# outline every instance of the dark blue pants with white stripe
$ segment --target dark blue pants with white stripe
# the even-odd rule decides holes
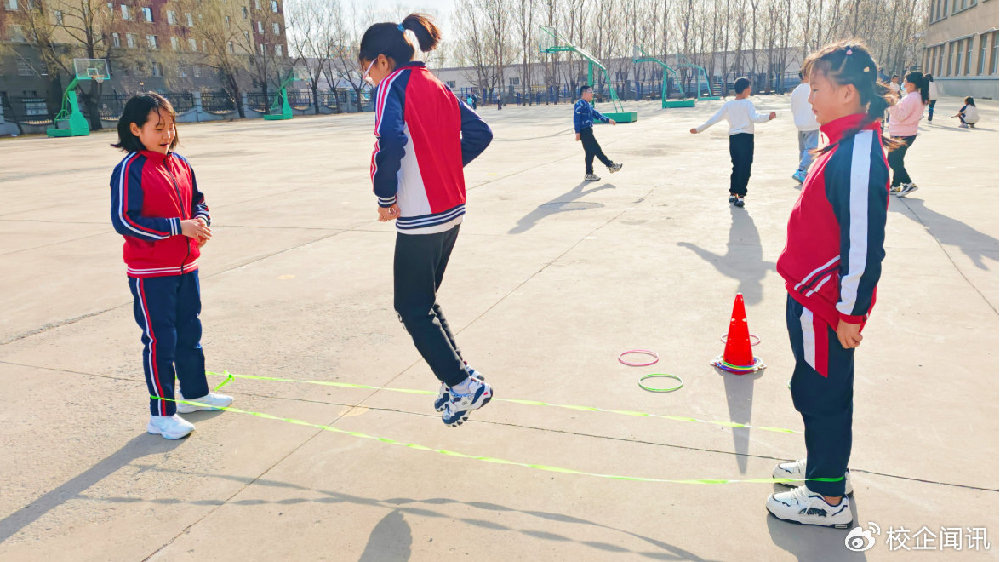
[[[457,238],[460,224],[445,232],[425,234],[411,234],[397,233],[394,261],[394,306],[399,318],[411,336],[417,349],[438,379],[450,387],[463,382],[468,376],[463,359],[441,309],[436,300],[436,293],[442,282],[444,273]]]
[[[181,275],[149,278],[129,278],[129,284],[134,300],[134,317],[142,330],[143,366],[150,397],[150,411],[153,416],[173,416],[177,410],[174,400],[174,378],[179,379],[182,394],[189,398],[201,398],[209,393],[204,364],[204,353],[201,345],[202,327],[199,317],[201,306],[198,271]]]
[[[853,393],[854,379],[854,349],[844,349],[831,327],[788,295],[786,310],[786,321],[795,362],[791,385],[792,400],[803,419],[807,452],[806,485],[811,491],[827,496],[842,496],[846,487],[843,479],[833,482],[811,480],[818,478],[840,478],[847,472],[852,443]]]

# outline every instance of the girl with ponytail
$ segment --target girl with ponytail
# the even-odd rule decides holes
[[[898,197],[902,198],[918,189],[911,179],[906,170],[904,160],[907,150],[915,141],[918,131],[918,125],[923,116],[924,103],[927,99],[928,91],[927,82],[921,72],[914,71],[907,74],[904,79],[903,88],[904,95],[898,103],[889,109],[889,133],[893,140],[899,142],[898,148],[889,154],[888,162],[893,172],[892,184],[890,190]]]
[[[492,399],[492,388],[481,375],[465,362],[435,297],[465,214],[466,192],[463,167],[481,154],[492,140],[492,132],[480,117],[438,80],[415,55],[433,50],[441,39],[440,31],[427,16],[412,13],[400,23],[374,23],[363,35],[357,57],[365,81],[375,88],[375,142],[370,168],[380,221],[395,221],[397,230],[394,263],[394,308],[418,350],[442,384],[434,405],[446,425],[455,426],[466,420],[470,412],[487,404]]]
[[[878,67],[866,48],[858,40],[831,44],[807,58],[803,72],[810,79],[810,102],[827,143],[811,166],[788,223],[786,244],[776,268],[787,284],[786,321],[795,361],[791,384],[792,402],[804,419],[806,454],[803,460],[778,464],[772,476],[805,483],[793,490],[770,495],[765,506],[776,518],[807,524],[847,528],[853,524],[849,495],[852,491],[848,470],[852,439],[854,349],[862,343],[861,333],[875,303],[877,283],[880,277],[888,202],[889,171],[883,148],[880,119],[890,101],[887,87],[877,81]]]

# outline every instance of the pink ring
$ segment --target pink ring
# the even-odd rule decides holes
[[[751,346],[755,346],[759,344],[760,343],[760,339],[757,335],[751,334],[750,333],[750,338],[755,338],[757,342],[755,342],[751,340]],[[728,338],[728,335],[724,334],[720,338],[723,343],[727,343],[726,342]]]
[[[649,350],[639,349],[634,349],[620,353],[618,359],[621,364],[629,366],[641,367],[642,366],[649,366],[655,364],[659,361],[659,357],[657,353]],[[624,356],[629,354],[644,354],[653,358],[653,360],[649,362],[641,363],[629,362],[623,359]]]

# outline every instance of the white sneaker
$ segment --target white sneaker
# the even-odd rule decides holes
[[[775,468],[773,472],[773,478],[778,479],[788,479],[800,481],[805,480],[806,466],[806,458],[796,461],[779,463]],[[850,478],[850,473],[845,471],[845,495],[853,494],[854,490]],[[796,487],[801,485],[801,482],[790,482],[788,483],[777,483],[778,485],[790,487]]]
[[[587,174],[585,177],[585,181],[600,181],[601,178],[595,174]]]
[[[825,526],[840,529],[848,529],[853,523],[853,516],[850,510],[850,501],[847,496],[843,496],[839,504],[835,506],[828,504],[822,496],[811,491],[805,486],[800,486],[790,491],[773,494],[767,499],[766,506],[767,510],[778,519],[800,524]]]
[[[147,426],[147,432],[151,434],[159,434],[168,439],[180,439],[186,437],[195,429],[194,425],[175,414],[172,416],[151,416]]]
[[[912,183],[902,184],[900,191],[896,195],[900,198],[905,198],[907,195],[917,191],[918,187]]]
[[[230,396],[219,393],[210,392],[209,394],[200,398],[185,398],[178,391],[177,396],[179,400],[187,400],[193,402],[198,402],[205,405],[198,405],[182,403],[178,402],[176,406],[176,412],[185,414],[203,410],[217,410],[221,407],[226,407],[230,405],[233,400]]]
[[[482,380],[470,376],[458,386],[449,388],[449,400],[445,405],[442,415],[442,419],[445,424],[453,427],[458,426],[468,419],[470,413],[484,406],[490,402],[493,396],[493,389],[489,384]]]

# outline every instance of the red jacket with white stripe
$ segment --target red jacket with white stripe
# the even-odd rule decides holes
[[[198,191],[194,173],[186,159],[175,153],[163,154],[146,150],[130,154],[114,168],[111,179],[111,220],[115,230],[124,236],[123,255],[129,277],[143,278],[179,275],[196,270],[200,252],[197,240],[181,234],[181,221],[199,217],[210,223],[210,215],[202,193]]]
[[[843,135],[863,122],[865,114],[854,114],[821,126],[821,131],[835,148],[817,158],[810,169],[799,198],[792,210],[788,224],[786,245],[777,263],[777,271],[785,280],[789,294],[835,330],[840,320],[854,324],[865,324],[876,299],[876,286],[881,274],[888,203],[889,168],[883,149],[880,123],[871,123],[852,136]]]
[[[492,140],[492,132],[482,119],[427,70],[423,62],[413,61],[400,67],[381,81],[377,90],[375,134],[376,138],[370,170],[374,191],[382,208],[398,203],[400,214],[396,221],[397,230],[409,234],[422,234],[445,231],[460,223],[465,212],[466,192],[463,167],[483,152]]]

